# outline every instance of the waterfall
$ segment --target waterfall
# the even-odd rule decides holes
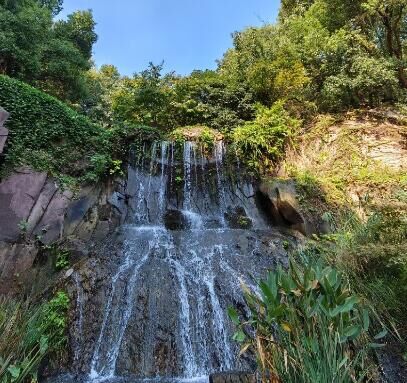
[[[83,335],[75,337],[77,343],[74,364],[81,364],[82,371],[87,371],[87,382],[115,381],[124,377],[135,381],[148,379],[185,380],[206,379],[213,372],[250,369],[254,361],[238,359],[238,346],[232,341],[233,327],[226,313],[228,306],[235,304],[245,305],[239,286],[241,282],[253,287],[253,280],[259,278],[285,254],[280,238],[264,219],[256,204],[251,180],[236,171],[236,164],[228,162],[225,155],[227,149],[223,142],[216,142],[211,155],[197,143],[186,142],[181,145],[161,141],[143,149],[143,158],[129,166],[127,188],[130,194],[129,207],[132,212],[113,238],[107,238],[108,246],[99,257],[102,267],[94,269],[94,296],[87,294],[87,302],[84,306],[80,272],[74,276],[77,289],[77,323],[75,332]],[[241,223],[248,221],[250,225],[240,227]],[[149,161],[145,161],[144,155],[149,155]]]

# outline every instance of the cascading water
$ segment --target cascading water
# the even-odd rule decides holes
[[[93,281],[85,294],[82,285],[81,270],[74,274],[77,291],[77,322],[74,327],[75,351],[72,368],[80,380],[92,382],[113,381],[120,378],[132,382],[141,379],[183,380],[206,379],[212,372],[248,369],[254,367],[251,359],[237,359],[238,348],[231,339],[233,329],[225,311],[230,304],[244,306],[239,284],[243,282],[250,286],[278,261],[284,261],[283,237],[269,226],[256,204],[252,184],[238,174],[236,166],[227,164],[225,145],[221,142],[215,143],[212,153],[192,141],[182,145],[163,142],[152,144],[150,150],[144,150],[143,157],[129,166],[127,186],[128,201],[130,213],[113,238],[108,238],[105,250],[86,267]]]

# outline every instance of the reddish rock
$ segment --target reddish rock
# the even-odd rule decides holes
[[[17,171],[0,184],[0,241],[12,242],[17,240],[21,233],[21,229],[18,224],[27,220],[34,205],[44,185],[46,178],[46,174],[37,172],[24,168]]]

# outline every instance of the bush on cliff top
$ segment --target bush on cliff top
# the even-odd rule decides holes
[[[135,142],[158,139],[159,135],[157,129],[141,126],[119,124],[110,128],[103,128],[99,125],[91,122],[88,118],[79,114],[57,99],[32,87],[25,83],[0,74],[0,106],[4,107],[10,114],[7,124],[9,134],[5,167],[2,171],[3,175],[15,168],[23,165],[27,165],[37,170],[45,171],[66,181],[73,177],[78,183],[85,182],[94,182],[106,175],[119,173],[122,160],[126,159],[130,145]]]
[[[10,169],[22,165],[29,165],[36,169],[45,171],[55,174],[63,173],[74,176],[83,176],[91,167],[90,159],[94,154],[105,150],[109,148],[107,132],[97,125],[92,123],[86,118],[80,115],[58,100],[20,81],[1,75],[0,80],[0,105],[10,113],[10,117],[6,124],[9,129],[9,137],[6,158],[6,167]]]

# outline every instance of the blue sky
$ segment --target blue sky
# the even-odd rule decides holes
[[[64,0],[64,10],[59,17],[64,17],[75,10],[82,9],[92,9],[97,23],[96,30],[100,38],[94,48],[94,60],[98,66],[106,63],[116,65],[122,74],[129,75],[146,68],[149,62],[159,63],[165,60],[165,71],[175,70],[178,74],[188,74],[194,69],[216,69],[215,60],[221,58],[223,53],[232,45],[231,33],[247,26],[260,25],[266,22],[272,22],[276,19],[280,1],[276,0],[115,0]]]

